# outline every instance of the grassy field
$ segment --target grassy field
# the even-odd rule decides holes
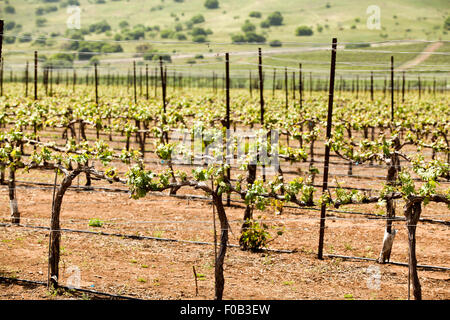
[[[393,2],[384,0],[376,2],[380,8],[381,30],[368,30],[366,24],[368,16],[366,10],[374,1],[349,0],[336,2],[325,1],[291,0],[283,1],[263,0],[244,2],[236,0],[221,0],[219,9],[208,9],[204,7],[204,0],[193,0],[181,2],[170,0],[130,0],[108,1],[104,4],[95,4],[95,0],[78,0],[81,8],[81,23],[82,27],[105,19],[111,25],[113,32],[118,29],[121,21],[126,19],[131,25],[142,24],[148,26],[160,25],[161,30],[174,28],[177,23],[184,23],[196,14],[203,14],[206,20],[201,25],[215,32],[210,37],[211,41],[219,42],[230,41],[230,34],[237,33],[247,18],[257,25],[257,32],[266,32],[268,40],[278,39],[282,41],[300,41],[295,35],[295,28],[300,25],[307,25],[314,28],[315,34],[307,41],[329,42],[330,37],[336,36],[342,41],[363,41],[384,40],[381,34],[387,35],[387,39],[424,39],[433,40],[443,37],[443,23],[449,12],[448,2],[440,0],[420,1],[402,0]],[[2,10],[2,17],[6,20],[12,19],[23,26],[23,31],[35,33],[65,32],[68,15],[65,8],[60,8],[58,4],[64,0],[55,3],[46,3],[42,0],[14,0],[9,3],[15,8],[16,14],[9,14]],[[280,11],[284,17],[282,26],[271,27],[263,31],[258,24],[274,11]],[[46,13],[41,16],[48,20],[46,25],[37,29],[35,25],[36,16],[35,11],[37,7],[43,7],[54,4],[58,7],[57,11]],[[262,18],[249,17],[250,11],[260,11]],[[321,33],[317,31],[317,24],[325,27]],[[5,6],[7,1],[2,0]]]
[[[104,20],[112,27],[109,32],[85,34],[85,40],[111,40],[121,32],[120,23],[127,20],[130,30],[139,23],[154,30],[145,32],[145,39],[119,42],[124,52],[97,55],[102,65],[122,70],[138,55],[136,46],[146,43],[152,48],[172,55],[174,65],[179,65],[180,70],[188,69],[192,63],[198,72],[201,63],[209,63],[201,68],[219,71],[223,69],[222,58],[213,55],[217,53],[230,52],[240,52],[232,57],[232,61],[240,64],[231,68],[242,71],[256,68],[249,63],[256,63],[256,51],[258,46],[270,54],[270,58],[264,60],[266,65],[296,67],[300,61],[304,64],[305,71],[328,70],[329,51],[317,49],[329,45],[332,37],[337,37],[340,43],[400,40],[449,40],[448,31],[444,31],[444,21],[450,13],[448,2],[439,0],[425,1],[402,0],[396,1],[379,1],[381,30],[368,30],[367,23],[369,16],[367,9],[374,2],[365,0],[327,1],[289,0],[285,1],[265,0],[252,1],[222,0],[218,9],[208,9],[204,7],[204,0],[185,0],[181,2],[170,0],[105,0],[105,4],[97,0],[78,0],[81,10],[80,21],[82,29]],[[18,37],[14,43],[4,44],[6,61],[10,68],[18,68],[31,58],[35,49],[42,55],[50,56],[59,51],[65,51],[67,22],[70,15],[61,4],[69,0],[13,0],[0,0],[1,17],[7,23],[14,20],[16,27],[6,31],[7,35],[21,36],[28,32],[34,37],[42,36],[50,38],[44,46],[31,42],[19,42]],[[354,69],[359,70],[373,69],[383,70],[389,62],[390,54],[375,52],[381,50],[414,52],[410,54],[394,54],[396,66],[406,62],[427,46],[425,42],[369,49],[375,53],[352,51],[339,52],[338,70]],[[255,32],[266,37],[266,44],[232,44],[231,36],[242,33],[241,28],[247,19],[256,27]],[[213,31],[207,37],[207,43],[193,43],[187,23],[194,15],[203,14],[205,21],[193,26]],[[282,25],[263,28],[259,25],[274,11],[279,11],[283,17]],[[162,38],[162,30],[176,31],[177,26],[187,39],[181,42],[175,38]],[[312,36],[295,36],[295,29],[301,25],[310,26],[314,32]],[[434,55],[426,63],[440,65],[449,63],[446,55]],[[55,6],[57,10],[37,15],[37,9]],[[270,47],[268,43],[276,39],[283,43],[282,47]],[[249,17],[252,10],[261,13],[261,18]],[[37,19],[46,19],[42,26],[36,27]],[[16,13],[7,13],[7,6],[13,6]],[[448,43],[438,50],[448,53]],[[429,70],[439,70],[442,66],[430,66]],[[194,59],[197,54],[202,54],[204,59]],[[316,51],[304,51],[315,47]]]

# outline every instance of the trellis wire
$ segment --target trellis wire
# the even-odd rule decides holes
[[[58,287],[67,290],[73,290],[86,293],[97,295],[107,296],[113,298],[129,300],[142,300],[137,298],[127,296],[119,295],[103,292],[74,287],[70,287],[62,285],[58,285]],[[15,282],[31,284],[46,286],[47,286],[47,282],[38,281],[25,279],[21,279],[13,277],[8,277],[0,276],[0,281],[4,281]]]
[[[209,242],[187,240],[183,240],[164,238],[153,237],[121,234],[113,233],[97,232],[82,230],[76,230],[70,229],[62,228],[58,231],[76,233],[83,233],[100,235],[105,236],[113,236],[123,238],[127,238],[139,240],[152,240],[168,242],[175,242],[195,244],[204,245],[213,245],[213,243]],[[43,229],[48,230],[51,229],[47,227],[37,226],[22,225],[22,224],[17,225],[0,223],[0,226],[8,227],[17,226],[26,228],[37,229]],[[295,253],[297,250],[286,250],[274,249],[262,248],[261,251],[271,252],[278,253]],[[324,254],[325,257],[348,258],[352,258],[356,259],[365,260],[376,261],[376,259],[369,258],[355,257],[343,256],[327,254]],[[449,271],[450,268],[446,267],[438,266],[430,266],[420,265],[421,268],[428,269],[432,269],[440,271]],[[386,264],[395,264],[401,266],[408,266],[408,263],[392,262],[386,262]],[[240,248],[240,245],[227,244],[228,247],[233,248]]]
[[[172,197],[190,200],[211,201],[210,197],[201,196],[197,195],[171,195],[159,192],[152,193],[153,196]],[[364,212],[353,211],[332,209],[327,209],[327,211],[336,213],[347,214],[364,215],[369,217],[366,219],[379,219],[386,220],[387,218],[376,214]],[[79,189],[84,190],[88,192],[97,189],[103,190],[100,192],[112,192],[129,193],[129,190],[125,189],[113,189],[102,187],[71,186],[69,189]],[[426,218],[421,218],[419,221],[423,222],[450,225],[450,221],[444,221]],[[300,210],[308,210],[317,211],[321,209],[309,207],[302,207],[290,205],[284,205],[285,208],[288,208]],[[246,203],[242,200],[234,199],[235,198],[230,198],[230,201],[236,203]],[[394,218],[393,220],[401,221],[405,221],[405,218]],[[51,185],[50,183],[45,185]],[[38,183],[41,184],[46,184],[44,183]]]

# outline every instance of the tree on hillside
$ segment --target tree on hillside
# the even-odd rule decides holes
[[[246,20],[244,24],[241,28],[241,29],[244,33],[251,32],[255,31],[256,29],[255,25],[253,24],[248,20]]]
[[[215,9],[219,8],[219,1],[217,0],[206,0],[204,4],[205,7],[209,9]]]
[[[263,20],[260,24],[261,28],[270,28],[270,24],[267,20]]]
[[[59,53],[52,55],[49,59],[44,62],[44,66],[50,66],[55,69],[64,68],[70,68],[73,66],[74,56],[73,54]]]
[[[247,32],[244,34],[235,34],[231,36],[232,42],[235,43],[265,43],[267,39],[263,36],[252,31],[251,32]]]
[[[272,13],[267,17],[267,21],[268,21],[270,25],[275,26],[277,26],[282,25],[283,21],[283,17],[281,13],[278,11]]]
[[[448,16],[444,23],[444,30],[450,30],[450,16]]]
[[[307,26],[299,26],[296,30],[296,36],[311,36],[313,33],[313,29]]]
[[[10,5],[7,5],[4,9],[5,13],[11,14],[15,14],[16,12],[14,7]]]
[[[37,18],[35,23],[37,27],[42,27],[47,23],[47,19],[45,18]]]
[[[13,21],[10,21],[6,22],[4,26],[6,31],[12,30],[16,27],[16,23]]]
[[[102,21],[92,24],[89,27],[89,32],[96,33],[102,33],[111,30],[111,27],[106,20],[102,20]]]
[[[203,15],[202,14],[198,14],[194,16],[190,19],[191,24],[192,23],[193,24],[197,24],[205,22],[205,19]]]
[[[124,20],[122,20],[119,24],[119,28],[123,29],[129,27],[129,25],[128,21]]]
[[[282,46],[282,42],[278,40],[274,40],[270,41],[269,45],[272,47],[280,47]]]
[[[170,64],[171,60],[171,56],[169,54],[163,53],[159,53],[158,50],[154,49],[152,49],[144,53],[144,57],[143,55],[144,60],[157,61],[159,61],[160,56],[161,57],[163,61],[169,62]]]
[[[249,13],[249,17],[257,18],[261,18],[262,14],[261,16],[261,12],[257,11],[253,11]]]

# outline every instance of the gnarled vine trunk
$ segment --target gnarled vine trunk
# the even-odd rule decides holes
[[[395,216],[395,199],[388,199],[386,205],[386,223],[385,234],[383,238],[383,242],[382,247],[378,261],[380,263],[384,263],[390,260],[390,257],[395,236],[396,232],[392,227],[392,223]],[[387,180],[387,185],[394,185],[398,176],[398,172],[400,171],[400,160],[398,155],[394,153],[391,155],[390,160],[388,171]],[[396,151],[400,146],[400,142],[398,138],[394,139],[395,149]]]
[[[0,164],[0,185],[3,185],[5,182],[5,166]]]
[[[351,161],[349,161],[348,166],[348,176],[352,176],[353,174],[353,162]],[[352,128],[350,124],[346,129],[347,129],[348,137],[351,142],[352,140]],[[351,145],[351,157],[353,157],[353,145]]]
[[[18,205],[16,195],[15,171],[15,169],[11,167],[9,169],[9,180],[8,184],[9,194],[10,205],[11,219],[11,223],[15,224],[19,224],[20,222],[20,213],[18,209]]]
[[[216,258],[215,271],[215,300],[222,300],[223,296],[224,286],[225,281],[223,271],[224,273],[224,261],[226,253],[228,240],[228,226],[229,226],[225,210],[223,204],[222,200],[222,196],[220,196],[215,193],[212,194],[214,204],[216,207],[217,211],[221,229],[220,238],[220,246],[218,254]]]
[[[71,186],[72,182],[78,175],[81,171],[77,169],[73,171],[69,174],[65,176],[61,184],[57,189],[55,197],[52,208],[51,225],[49,244],[49,257],[48,261],[49,265],[48,286],[56,289],[58,286],[59,269],[60,251],[60,241],[61,237],[60,224],[60,214],[64,195],[68,188]]]
[[[311,137],[310,146],[310,167],[313,166],[314,161],[315,163],[314,156],[314,146],[316,138]],[[313,121],[308,121],[308,129],[311,133],[314,130],[315,124]]]
[[[252,219],[253,207],[250,203],[246,207],[244,214],[243,220],[244,220],[243,224],[241,228],[241,234],[246,231],[249,227],[249,220]],[[248,169],[247,186],[247,190],[251,188],[251,187],[254,183],[256,179],[256,175],[257,165],[255,164],[248,164]],[[239,241],[242,249],[246,249],[242,237],[242,235]]]
[[[419,220],[422,208],[421,207],[421,201],[416,201],[414,202],[409,202],[406,204],[404,214],[406,218],[406,223],[408,232],[409,254],[409,274],[412,284],[413,293],[415,300],[420,300],[422,299],[420,282],[418,276],[417,269],[416,246],[416,232],[417,224]]]

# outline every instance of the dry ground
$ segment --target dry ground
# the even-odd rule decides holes
[[[319,229],[319,211],[284,208],[283,215],[275,215],[272,209],[262,212],[255,212],[254,217],[260,216],[273,228],[270,232],[275,238],[268,246],[272,249],[296,250],[292,253],[263,252],[257,253],[244,252],[237,248],[229,248],[225,261],[225,299],[407,299],[407,267],[382,265],[369,261],[349,261],[327,258],[321,261],[316,258]],[[169,242],[158,240],[136,240],[100,235],[63,232],[59,282],[66,285],[73,275],[69,272],[75,267],[80,271],[82,288],[146,299],[214,299],[214,248],[212,244],[196,244],[188,242]],[[70,189],[64,198],[61,219],[61,228],[97,231],[183,240],[213,242],[212,206],[209,201],[187,200],[164,196],[150,195],[140,200],[129,199],[129,194],[93,191],[78,191]],[[47,281],[48,230],[16,227],[0,227],[0,275],[40,281]],[[325,234],[325,253],[377,258],[381,247],[385,222],[381,220],[367,220],[364,216],[330,212]],[[417,230],[417,255],[419,264],[449,267],[450,255],[449,227],[444,225],[420,223]],[[30,188],[18,187],[17,194],[23,224],[38,226],[50,226],[52,188]],[[450,299],[450,271],[418,270],[424,299]],[[51,295],[45,287],[0,283],[0,299],[60,299],[79,298],[68,294],[60,296]],[[405,221],[393,223],[398,231],[391,256],[391,261],[408,262],[408,246]],[[237,245],[244,208],[241,203],[226,210],[231,225],[230,242]],[[431,204],[424,208],[422,216],[442,220],[449,220],[449,209],[443,205]],[[338,177],[342,185],[380,189],[382,180],[358,180],[353,177]],[[29,173],[19,173],[17,179],[21,181],[53,182],[52,172],[33,171]],[[0,220],[9,223],[9,202],[6,185],[0,188]],[[360,166],[354,168],[354,174],[377,176],[386,174],[385,168]],[[371,205],[343,207],[347,211],[378,213],[384,209]],[[347,172],[347,165],[343,161],[330,169],[332,174]],[[89,219],[98,218],[104,222],[103,227],[88,227]],[[199,295],[195,295],[193,265],[199,275]],[[284,165],[283,170],[307,169],[308,164]],[[380,279],[379,288],[375,286],[371,267],[379,271]],[[402,217],[402,204],[398,201],[397,216]],[[202,194],[187,188],[180,193]],[[285,230],[282,236],[274,236],[279,229]],[[84,176],[73,185],[84,184]],[[94,180],[95,187],[105,184]],[[317,150],[322,150],[322,144],[318,143]],[[319,175],[315,183],[322,181]],[[126,186],[113,185],[122,189]]]
[[[351,295],[356,299],[405,299],[407,294],[407,268],[360,261],[346,261],[328,258],[320,262],[316,257],[319,222],[317,218],[318,212],[291,209],[284,212],[282,216],[264,213],[270,225],[285,228],[285,233],[270,243],[270,248],[296,250],[296,253],[277,253],[273,252],[251,253],[229,247],[225,263],[225,299],[342,299]],[[71,275],[68,270],[75,265],[80,271],[82,288],[148,299],[213,299],[214,292],[213,246],[187,243],[176,243],[153,240],[134,240],[115,237],[63,232],[60,282],[66,284]],[[65,198],[62,216],[62,228],[89,230],[196,241],[213,242],[212,208],[207,201],[190,201],[173,198],[149,196],[142,200],[132,200],[125,194],[69,191]],[[46,282],[47,272],[48,231],[18,227],[0,227],[0,271],[2,275]],[[339,219],[343,214],[327,219],[325,252],[376,258],[381,244],[384,222],[357,218],[348,220]],[[421,224],[417,232],[417,251],[419,264],[448,266],[449,228],[441,225]],[[19,201],[24,224],[49,226],[51,190],[20,189]],[[419,274],[425,299],[450,299],[449,272],[427,271],[420,270]],[[42,299],[67,298],[50,296],[44,287],[31,287],[1,284],[1,299]],[[407,235],[403,221],[395,224],[398,231],[391,260],[407,262]],[[236,244],[243,207],[234,207],[227,210],[232,230],[231,242]],[[369,266],[378,267],[381,275],[380,289],[371,289],[367,284],[372,280]],[[6,191],[1,189],[1,217],[7,217],[8,211]],[[192,266],[196,267],[197,273],[204,275],[199,282],[199,295],[195,297],[195,285]],[[101,228],[88,227],[90,218],[97,218],[105,222]],[[443,207],[430,205],[424,213],[438,214]]]

